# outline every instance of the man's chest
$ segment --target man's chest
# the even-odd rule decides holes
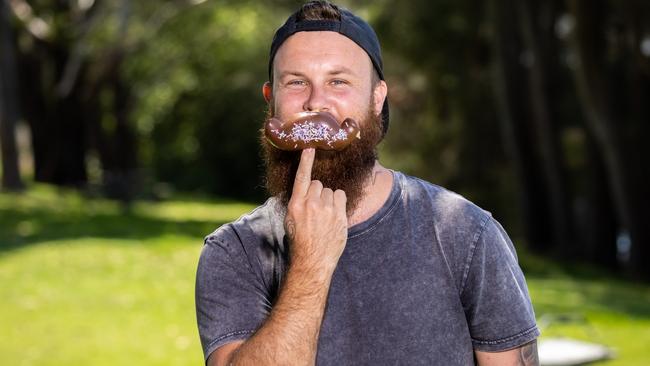
[[[319,364],[377,363],[381,360],[381,364],[407,364],[427,363],[431,356],[451,352],[454,358],[460,358],[463,362],[458,363],[451,360],[449,364],[462,364],[473,355],[466,321],[457,290],[443,259],[438,257],[427,245],[403,241],[399,243],[386,243],[362,250],[355,248],[344,254],[333,277],[319,341]]]

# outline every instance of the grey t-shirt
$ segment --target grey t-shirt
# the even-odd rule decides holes
[[[369,219],[349,229],[347,244],[333,276],[318,344],[317,365],[474,365],[473,350],[499,351],[517,347],[535,339],[539,334],[524,277],[518,265],[514,247],[501,226],[485,211],[458,195],[435,185],[394,171],[394,182],[389,198],[381,209]],[[265,204],[234,222],[223,226],[207,237],[198,265],[196,289],[196,306],[199,331],[205,359],[217,348],[232,341],[249,338],[269,315],[281,284],[287,261],[287,245],[283,228],[283,217],[274,199],[269,199]]]

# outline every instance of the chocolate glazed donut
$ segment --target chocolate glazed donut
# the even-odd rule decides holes
[[[307,148],[315,148],[323,150],[335,150],[340,151],[349,145],[355,138],[360,139],[360,131],[356,122],[350,118],[345,119],[340,126],[335,118],[330,113],[324,112],[301,112],[293,116],[289,121],[283,122],[276,118],[271,118],[266,121],[264,129],[267,140],[274,146],[279,149],[287,151],[295,151]]]

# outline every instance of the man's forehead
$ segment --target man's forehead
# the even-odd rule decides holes
[[[372,63],[368,54],[357,44],[352,40],[341,34],[330,31],[305,31],[298,32],[289,37],[280,47],[274,60],[274,69],[279,66],[283,68],[290,64],[294,64],[302,62],[333,62],[339,65],[332,65],[338,69],[352,71],[360,68],[364,71],[368,68],[373,68]]]

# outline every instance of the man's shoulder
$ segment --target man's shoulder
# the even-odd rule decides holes
[[[473,224],[483,222],[490,218],[491,214],[460,194],[441,186],[427,181],[423,179],[398,172],[405,200],[417,204],[409,205],[424,212],[428,212],[427,216],[438,222],[446,223],[458,225],[462,223]]]

